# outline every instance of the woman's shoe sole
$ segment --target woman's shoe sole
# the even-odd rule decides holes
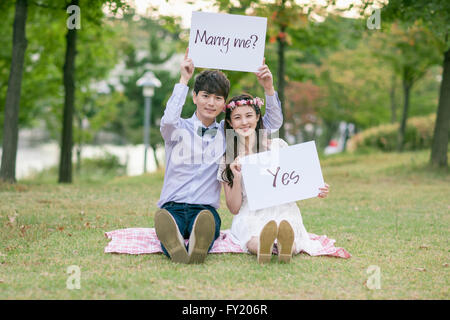
[[[257,262],[261,264],[267,263],[271,261],[274,242],[276,238],[277,232],[277,225],[275,221],[271,220],[265,225],[261,231],[259,238],[258,247],[257,258]]]
[[[292,258],[292,252],[294,241],[294,236],[295,238],[294,232],[291,225],[286,220],[282,220],[278,227],[277,244],[278,242],[278,258],[279,262],[290,263]]]

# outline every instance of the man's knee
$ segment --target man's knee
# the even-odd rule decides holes
[[[221,221],[220,217],[217,212],[215,214],[213,213],[214,218],[215,222],[215,238],[213,239],[217,239],[220,235]]]

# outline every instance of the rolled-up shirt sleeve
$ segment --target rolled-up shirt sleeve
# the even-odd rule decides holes
[[[265,95],[266,103],[265,115],[263,117],[263,121],[264,127],[268,130],[272,131],[272,132],[277,130],[282,126],[283,122],[283,115],[281,109],[281,103],[278,96],[277,91],[273,96]]]
[[[170,141],[171,133],[179,126],[182,108],[186,100],[187,95],[189,88],[185,84],[177,83],[174,87],[173,92],[166,105],[163,116],[160,123],[160,131],[162,136],[165,141]]]

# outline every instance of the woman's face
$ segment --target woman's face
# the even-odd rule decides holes
[[[245,137],[252,135],[255,131],[260,115],[257,115],[255,111],[252,106],[239,106],[235,107],[230,116],[231,120],[229,123],[233,128],[238,135]]]

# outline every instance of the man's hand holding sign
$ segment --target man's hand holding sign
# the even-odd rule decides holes
[[[265,57],[263,60],[263,66],[259,67],[257,72],[255,72],[258,81],[265,91],[265,94],[272,96],[274,95],[275,91],[273,85],[273,77],[271,72],[269,68],[265,62]]]
[[[187,85],[192,76],[194,72],[194,65],[192,59],[188,58],[189,48],[187,48],[185,54],[185,55],[180,67],[180,83]]]

